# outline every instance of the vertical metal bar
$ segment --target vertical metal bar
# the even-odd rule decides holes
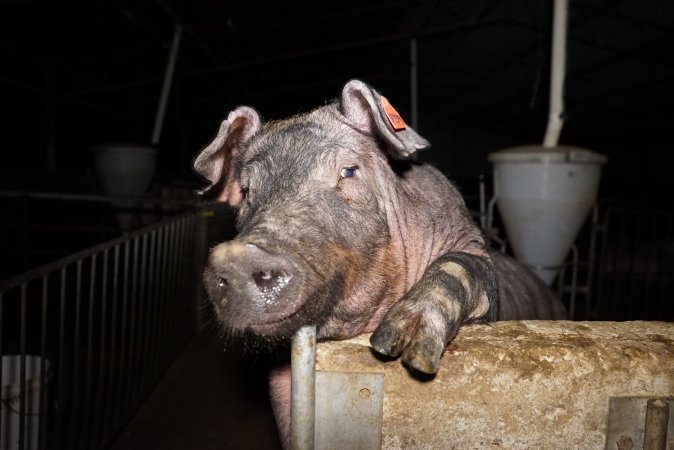
[[[133,399],[134,407],[142,395],[141,388],[143,384],[143,379],[144,373],[142,369],[143,361],[143,357],[146,353],[146,349],[143,341],[145,322],[144,306],[146,302],[146,279],[147,257],[147,233],[137,237],[141,242],[139,269],[139,287],[136,301],[137,315],[137,330],[135,347],[134,370]]]
[[[3,359],[2,355],[4,355],[3,342],[4,318],[4,292],[0,291],[0,386],[4,386],[3,373]],[[0,422],[0,436],[3,436],[3,424],[1,419]]]
[[[109,360],[109,380],[107,384],[107,389],[105,405],[105,413],[103,417],[103,428],[101,432],[101,440],[98,447],[104,447],[107,442],[108,435],[114,431],[114,413],[117,400],[120,393],[113,388],[118,377],[117,366],[116,361],[117,353],[117,307],[119,287],[119,268],[120,244],[114,245],[113,264],[112,293],[111,302],[111,330]]]
[[[638,268],[641,251],[643,246],[641,244],[642,223],[643,213],[630,214],[634,217],[635,221],[633,233],[631,233],[632,239],[631,243],[632,247],[628,277],[628,281],[627,298],[630,304],[630,310],[629,319],[644,319],[645,308],[647,301],[638,285],[638,279],[636,275]],[[632,299],[637,298],[637,294],[640,298],[640,302],[641,306],[638,311],[638,316],[635,317],[632,312],[636,307]]]
[[[183,26],[176,23],[174,30],[174,34],[164,79],[159,103],[155,120],[151,141],[153,145],[157,145],[160,137],[165,113],[168,102],[168,99],[171,86],[180,44]]]
[[[605,277],[607,270],[607,256],[608,238],[610,231],[611,213],[611,209],[608,209],[605,215],[605,221],[602,227],[603,231],[601,238],[600,252],[597,279],[597,287],[595,305],[597,314],[605,315],[605,311],[602,310],[602,304],[604,295]]]
[[[66,418],[66,411],[70,403],[66,394],[66,383],[65,378],[67,371],[65,364],[65,351],[66,346],[65,342],[66,324],[66,308],[67,270],[68,266],[64,266],[60,272],[60,308],[59,331],[58,368],[59,377],[58,388],[58,392],[55,404],[57,409],[55,416],[58,421],[58,425],[55,434],[58,443],[63,444],[68,426]]]
[[[123,279],[122,284],[122,302],[121,321],[120,338],[119,361],[119,367],[118,386],[116,391],[119,395],[114,416],[114,421],[115,427],[117,427],[124,411],[127,389],[125,389],[125,379],[127,375],[126,366],[127,361],[128,337],[126,332],[127,328],[128,287],[129,279],[130,241],[125,241],[124,246]]]
[[[316,346],[316,327],[313,325],[300,328],[293,337],[291,348],[291,450],[310,450],[314,448],[315,426],[315,368]]]
[[[47,339],[48,325],[47,321],[48,303],[48,273],[42,276],[42,310],[41,327],[40,376],[40,385],[39,408],[38,412],[39,416],[38,444],[38,449],[43,449],[45,445],[45,434],[47,430],[46,424],[46,420],[48,416],[46,409],[47,378],[49,369],[47,358]]]
[[[105,412],[105,406],[103,403],[103,386],[110,383],[109,370],[105,365],[106,359],[106,348],[107,322],[106,318],[107,304],[108,268],[109,250],[107,249],[102,252],[101,290],[100,299],[100,320],[98,336],[100,341],[99,346],[99,353],[98,357],[99,365],[98,371],[94,385],[98,388],[93,401],[93,414],[92,435],[90,443],[90,448],[97,448],[101,447],[102,423],[103,416]]]
[[[620,229],[617,243],[614,251],[616,251],[617,261],[614,274],[615,281],[614,282],[614,291],[611,293],[615,300],[611,305],[615,305],[612,309],[612,320],[621,320],[622,316],[616,317],[616,305],[619,307],[617,315],[623,313],[622,308],[624,305],[624,299],[620,293],[622,292],[620,281],[622,281],[622,277],[618,275],[618,270],[620,270],[620,249],[624,248],[624,240],[626,224],[625,225],[626,219],[624,215],[620,219]],[[632,314],[630,313],[628,304],[628,314]]]
[[[155,350],[153,334],[155,330],[156,319],[154,313],[154,306],[156,302],[156,297],[158,284],[156,274],[156,268],[157,264],[156,259],[157,254],[156,235],[156,230],[152,230],[149,235],[149,243],[150,251],[148,267],[148,291],[146,299],[147,323],[145,327],[145,344],[147,357],[144,365],[145,377],[143,389],[146,390],[150,389],[155,380],[155,375],[154,368],[152,364],[152,356]]]
[[[186,319],[187,315],[186,307],[190,305],[185,293],[185,289],[187,277],[190,272],[187,268],[189,260],[186,254],[186,240],[189,221],[189,217],[183,217],[179,223],[178,258],[178,277],[177,302],[176,307],[177,314],[175,320],[176,324],[175,328],[176,332],[177,344],[175,353],[182,348],[186,341],[189,330],[189,323]]]
[[[139,248],[140,246],[138,237],[133,238],[133,260],[130,303],[130,331],[128,353],[129,366],[128,369],[127,386],[126,390],[127,394],[125,405],[125,413],[129,413],[134,399],[133,384],[133,375],[135,368],[135,359],[137,351],[135,338],[136,328],[136,309],[138,298],[138,284],[139,256]]]
[[[160,306],[159,317],[159,329],[157,334],[159,342],[158,357],[162,372],[165,368],[166,354],[166,338],[165,334],[166,328],[167,304],[167,294],[169,291],[168,285],[169,281],[169,268],[170,264],[169,255],[169,232],[170,226],[167,225],[161,228],[163,235],[162,240],[163,256],[161,265],[162,269],[162,286]]]
[[[644,450],[666,450],[669,414],[669,403],[661,399],[649,399],[647,402],[647,407],[644,434]]]
[[[25,435],[26,425],[25,420],[27,416],[26,405],[26,346],[27,324],[27,282],[21,285],[20,337],[20,383],[19,406],[19,426],[18,449],[25,449]]]
[[[66,445],[66,448],[76,448],[79,435],[79,425],[77,419],[77,415],[79,407],[79,399],[80,395],[79,386],[79,374],[80,366],[79,362],[80,356],[80,327],[81,305],[82,271],[82,259],[76,262],[75,311],[75,317],[72,368],[73,370],[71,387],[72,385],[71,395],[72,399],[69,424],[68,424],[70,432],[67,437],[71,438],[71,443]]]
[[[194,311],[195,329],[198,330],[203,326],[202,317],[202,290],[201,275],[203,271],[203,267],[207,245],[206,231],[207,223],[206,213],[201,210],[196,213],[197,223],[197,229],[194,235],[193,247],[194,249],[193,253],[196,261],[193,265],[194,274],[192,274],[193,280]]]
[[[180,286],[180,225],[182,221],[178,220],[173,225],[173,241],[171,244],[173,247],[173,274],[171,278],[173,281],[173,289],[171,293],[171,323],[169,328],[171,339],[171,359],[172,361],[175,354],[175,350],[177,342],[177,327],[178,323],[176,319],[178,315],[178,307],[180,300],[179,292]]]
[[[161,318],[160,313],[163,300],[163,290],[164,286],[163,271],[164,264],[162,251],[163,247],[163,233],[164,227],[161,227],[156,230],[156,242],[155,283],[156,281],[155,292],[155,299],[152,310],[153,324],[151,337],[152,339],[152,351],[150,355],[150,365],[153,378],[157,379],[161,373],[159,352],[160,348],[160,341],[159,336],[161,329]]]
[[[595,272],[596,256],[595,258],[597,234],[599,231],[599,221],[598,205],[595,203],[592,210],[590,233],[590,239],[588,261],[587,286],[585,308],[585,313],[584,320],[592,319],[596,319],[598,313],[598,309],[596,303],[595,294],[593,289]]]
[[[175,248],[174,244],[175,230],[175,222],[172,222],[168,227],[168,234],[167,249],[168,253],[167,264],[167,274],[168,274],[166,295],[164,299],[165,305],[164,328],[162,333],[164,342],[164,365],[167,365],[171,358],[171,338],[170,334],[172,321],[172,305],[175,292],[175,284],[174,262]]]
[[[188,308],[191,306],[186,289],[191,273],[189,269],[191,261],[188,255],[187,239],[191,221],[191,217],[185,217],[182,222],[179,259],[181,265],[179,273],[180,277],[179,299],[180,311],[178,321],[180,332],[179,350],[183,350],[182,349],[190,335],[191,329],[191,321],[187,320],[189,313]]]
[[[79,432],[82,444],[88,443],[90,438],[92,422],[92,382],[94,361],[93,360],[93,337],[94,321],[95,299],[96,273],[97,263],[97,254],[93,254],[90,259],[89,274],[89,287],[87,323],[87,338],[85,362],[85,383],[82,407],[82,412]]]
[[[578,262],[578,248],[574,243],[571,248],[572,252],[572,274],[570,298],[570,311],[569,315],[571,320],[574,320],[575,316],[575,307],[577,284]]]

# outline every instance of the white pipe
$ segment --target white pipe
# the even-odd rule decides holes
[[[180,24],[176,24],[174,31],[173,41],[171,46],[159,102],[151,140],[153,146],[158,144],[161,133],[173,77],[183,28]]]
[[[418,131],[418,90],[417,67],[417,47],[416,39],[412,38],[410,42],[410,78],[411,100],[411,124],[412,128]]]
[[[550,90],[550,102],[548,123],[543,145],[546,147],[553,147],[557,145],[563,124],[562,114],[564,109],[563,98],[564,79],[566,60],[566,42],[568,7],[568,0],[554,0],[554,8],[552,46],[552,56]]]

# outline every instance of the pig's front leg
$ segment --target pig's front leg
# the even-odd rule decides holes
[[[396,303],[390,309],[371,337],[370,341],[372,346],[377,352],[391,356],[402,355],[403,361],[413,368],[421,372],[432,374],[437,372],[440,358],[448,342],[453,339],[462,323],[489,321],[496,320],[498,291],[493,263],[488,258],[462,252],[449,252],[434,261],[428,268],[420,280]]]

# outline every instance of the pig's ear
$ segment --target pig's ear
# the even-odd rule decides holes
[[[215,198],[219,201],[229,202],[233,207],[242,200],[241,186],[235,176],[235,166],[234,162],[243,144],[261,129],[261,120],[259,114],[250,107],[242,106],[229,113],[227,119],[223,121],[216,136],[212,142],[201,151],[194,161],[194,169],[211,183],[198,193],[203,194],[217,194]]]
[[[358,80],[351,80],[343,87],[340,103],[341,112],[357,129],[369,133],[375,133],[384,140],[392,157],[399,159],[406,159],[418,151],[430,147],[430,143],[405,124],[403,120],[397,112],[390,104],[388,100],[366,84]]]

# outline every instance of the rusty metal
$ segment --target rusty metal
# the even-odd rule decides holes
[[[666,450],[667,431],[669,418],[669,404],[665,401],[661,399],[649,399],[647,403],[644,437],[644,450]],[[674,440],[674,436],[671,438]]]
[[[674,409],[674,398],[670,397],[655,398],[651,397],[611,397],[609,403],[609,414],[605,445],[605,450],[668,450],[674,448],[674,420],[667,420],[673,415],[669,412]]]

